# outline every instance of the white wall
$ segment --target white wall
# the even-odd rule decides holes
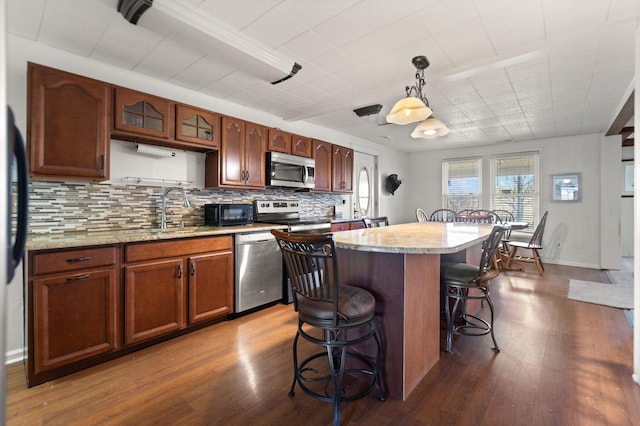
[[[540,211],[549,210],[544,240],[546,249],[541,253],[547,262],[583,267],[600,268],[599,234],[600,224],[600,151],[601,135],[592,134],[521,142],[512,142],[469,148],[434,151],[411,155],[409,159],[409,178],[411,189],[407,210],[414,212],[417,207],[429,212],[442,207],[442,187],[441,164],[444,159],[448,159],[481,156],[483,160],[483,185],[482,208],[490,208],[490,183],[488,179],[492,155],[536,151],[540,151]],[[550,202],[550,174],[581,172],[583,190],[581,202]],[[556,249],[556,241],[561,243],[562,249]],[[619,173],[618,161],[614,173]]]
[[[130,88],[255,122],[271,127],[278,127],[284,130],[337,144],[379,156],[380,173],[389,173],[406,169],[407,154],[362,139],[304,122],[284,122],[281,118],[256,110],[237,105],[134,73],[81,57],[18,37],[10,35],[8,42],[8,103],[15,112],[17,125],[23,134],[26,135],[27,83],[27,61],[33,62]],[[11,283],[8,293],[8,313],[7,360],[14,361],[22,356],[24,342],[23,323],[23,283],[20,276]],[[382,196],[380,206],[380,214],[388,216],[393,223],[399,222],[403,214],[407,196],[405,192],[391,201]]]

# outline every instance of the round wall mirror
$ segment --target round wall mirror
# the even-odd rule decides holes
[[[370,205],[370,180],[369,173],[366,167],[364,166],[360,168],[358,180],[358,196],[359,208],[361,216],[366,216],[368,213]]]

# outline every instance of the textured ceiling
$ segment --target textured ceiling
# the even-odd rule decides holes
[[[116,10],[118,0],[8,0],[9,33],[80,55],[282,117],[284,122],[302,120],[409,152],[600,132],[606,132],[630,89],[634,73],[634,34],[640,18],[639,0],[324,0],[175,0],[181,9],[249,41],[269,53],[302,64],[302,70],[289,80],[275,86],[228,62],[224,55],[214,55],[195,46],[174,41],[169,27],[164,35],[143,28],[144,14],[137,27],[127,22]],[[415,82],[411,58],[417,55],[426,55],[432,65],[425,71],[426,93],[435,115],[449,126],[451,134],[435,139],[413,139],[409,136],[415,125],[380,125],[395,102],[404,96],[404,87]],[[380,115],[358,118],[351,110],[378,102],[383,105]]]

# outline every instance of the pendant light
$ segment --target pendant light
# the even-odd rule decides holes
[[[443,136],[449,133],[450,129],[440,120],[434,117],[431,117],[419,123],[418,125],[411,134],[411,138],[431,138],[439,136]]]
[[[412,86],[406,86],[405,89],[407,97],[400,100],[395,104],[386,118],[388,122],[395,124],[403,125],[422,121],[428,118],[434,112],[429,108],[427,98],[422,92],[424,84],[424,71],[430,64],[425,56],[416,56],[411,60],[417,70],[415,75],[416,83]]]

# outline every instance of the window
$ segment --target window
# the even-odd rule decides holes
[[[496,210],[506,210],[512,213],[516,221],[525,221],[529,223],[531,228],[537,223],[539,200],[539,153],[524,153],[493,158],[491,170],[492,194],[491,209]]]
[[[480,157],[474,159],[452,160],[445,160],[443,163],[443,181],[444,207],[456,211],[471,209],[475,210],[480,208],[482,181],[482,162]]]

